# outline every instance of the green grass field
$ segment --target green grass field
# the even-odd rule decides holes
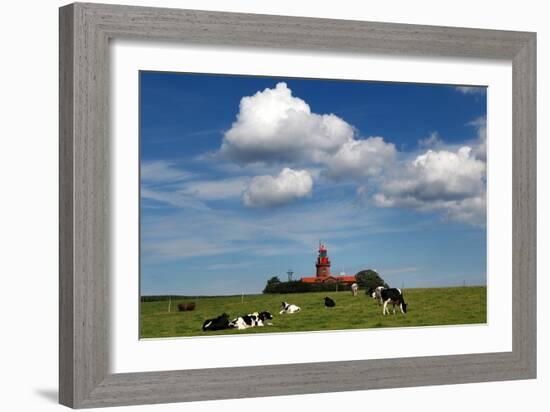
[[[357,297],[353,297],[349,291],[335,292],[321,292],[283,295],[273,294],[245,295],[242,303],[241,296],[197,297],[185,299],[173,299],[171,303],[171,311],[168,313],[168,300],[141,303],[140,334],[141,338],[162,338],[167,337],[287,332],[356,329],[391,327],[424,326],[486,323],[486,287],[473,287],[406,289],[403,294],[409,308],[405,316],[396,308],[398,314],[382,316],[382,309],[375,300],[365,295],[361,289]],[[225,312],[232,318],[257,311],[269,310],[274,316],[273,325],[242,330],[231,329],[213,332],[203,332],[201,328],[204,320],[215,317]],[[290,315],[279,315],[281,300],[301,306],[301,312]],[[177,312],[177,303],[192,301],[196,303],[196,310],[187,312]],[[324,296],[329,296],[336,301],[336,307],[329,309],[324,308]]]

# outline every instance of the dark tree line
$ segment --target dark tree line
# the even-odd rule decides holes
[[[294,281],[288,281],[284,282],[280,281],[278,277],[273,277],[268,280],[266,286],[263,291],[264,294],[269,293],[282,293],[280,294],[293,293],[320,292],[321,291],[349,290],[351,286],[340,283],[336,284],[335,282],[327,283],[306,283],[298,280]]]

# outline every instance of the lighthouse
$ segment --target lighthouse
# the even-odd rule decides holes
[[[331,276],[330,269],[331,264],[328,256],[326,247],[323,244],[319,243],[318,257],[316,263],[316,277],[321,279]]]
[[[311,277],[301,277],[300,281],[306,283],[311,283],[315,284],[322,283],[334,283],[350,285],[356,282],[355,276],[335,276],[331,274],[331,262],[328,256],[328,252],[326,246],[319,242],[318,256],[315,262],[316,270],[316,275]]]

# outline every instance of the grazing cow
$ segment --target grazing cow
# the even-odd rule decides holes
[[[351,286],[351,292],[353,296],[357,296],[358,290],[358,285],[357,283],[353,283]]]
[[[325,297],[324,300],[325,309],[326,308],[335,307],[336,305],[335,301],[329,297]]]
[[[393,314],[395,315],[396,311],[395,310],[395,305],[399,305],[402,313],[406,313],[407,309],[407,305],[404,300],[403,295],[400,289],[396,288],[391,288],[389,289],[385,289],[381,290],[381,298],[384,304],[383,309],[383,315],[387,315],[385,314],[390,312],[387,307],[388,303],[391,303],[393,306]]]
[[[180,312],[187,311],[193,311],[195,308],[195,303],[193,302],[189,303],[182,303],[178,304],[178,309]]]
[[[381,306],[383,303],[381,294],[382,290],[387,289],[383,286],[379,286],[373,289],[371,287],[367,292],[367,294],[371,296],[372,298],[377,300],[378,301],[378,305]]]
[[[229,328],[229,316],[225,313],[224,313],[216,318],[206,320],[203,324],[202,329],[204,331],[212,331],[221,330]]]
[[[286,302],[282,302],[281,306],[282,308],[279,314],[286,314],[284,313],[291,314],[296,313],[300,311],[302,309],[298,306],[293,304],[290,304]]]
[[[271,313],[267,311],[259,312],[255,312],[251,314],[241,316],[234,319],[229,323],[229,328],[235,328],[240,330],[249,328],[254,327],[262,327],[266,325],[273,325],[265,321],[273,319],[273,317]]]

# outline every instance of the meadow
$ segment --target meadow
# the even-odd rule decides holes
[[[331,292],[319,292],[288,294],[266,294],[235,296],[193,297],[147,302],[141,302],[140,315],[140,338],[161,338],[172,337],[263,333],[336,330],[351,329],[472,324],[486,324],[486,286],[472,286],[470,287],[426,288],[407,289],[403,291],[405,300],[408,305],[407,314],[402,314],[396,307],[396,315],[382,315],[382,307],[361,289],[355,298],[349,291]],[[231,318],[265,309],[273,314],[272,326],[259,327],[242,330],[231,329],[212,332],[203,332],[201,328],[205,319],[216,317],[225,311]],[[278,315],[283,300],[301,307],[301,313]],[[177,303],[195,302],[197,308],[193,311],[178,312]],[[328,309],[324,307],[324,296],[329,296],[336,301],[336,307]]]

